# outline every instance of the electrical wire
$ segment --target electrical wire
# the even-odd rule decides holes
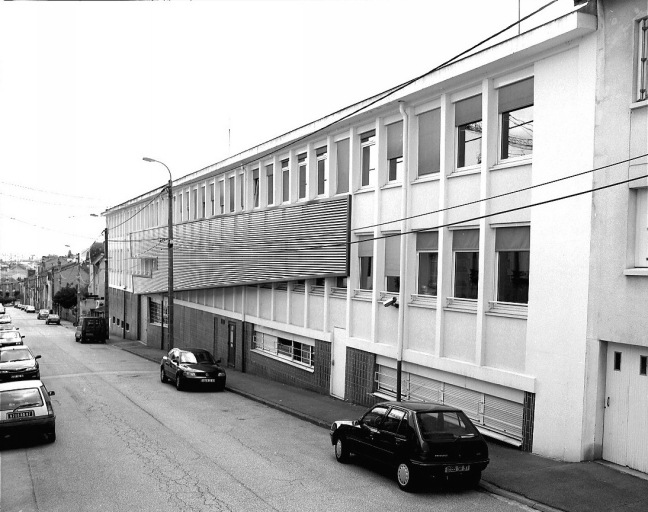
[[[34,191],[41,192],[49,194],[62,196],[74,198],[79,199],[86,199],[90,201],[98,201],[98,198],[94,198],[74,195],[56,192],[50,190],[46,190],[34,188],[3,181],[0,181],[0,184],[2,184],[16,187]]]
[[[54,206],[61,206],[69,208],[71,207],[85,209],[87,210],[92,208],[91,207],[82,205],[57,203],[28,198],[5,193],[6,192],[0,192],[1,196],[9,197],[23,201],[35,202],[41,204],[49,205]]]
[[[418,214],[376,224],[368,225],[352,229],[353,232],[362,231],[371,228],[391,224],[424,216],[473,205],[492,200],[527,191],[544,186],[553,184],[584,175],[633,161],[642,158],[647,157],[648,153],[647,153],[610,164],[569,175],[549,181],[540,183],[526,187],[464,203]]]

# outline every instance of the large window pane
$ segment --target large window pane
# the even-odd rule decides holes
[[[266,165],[267,189],[267,205],[274,205],[274,187],[273,164]]]
[[[438,268],[438,252],[420,252],[419,257],[418,292],[418,294],[436,296],[437,294]]]
[[[456,160],[458,168],[474,165],[481,163],[481,143],[482,127],[481,94],[467,99],[460,101],[455,104],[455,124],[457,127],[457,153]]]
[[[504,159],[518,157],[531,154],[533,147],[533,119],[534,85],[533,77],[501,88],[498,92],[498,110],[500,114],[500,158]]]
[[[498,287],[497,300],[502,302],[523,303],[528,303],[529,273],[530,251],[501,251],[496,254],[498,254]]]
[[[478,268],[479,252],[455,252],[454,298],[477,299],[478,293]]]
[[[376,165],[375,131],[371,131],[361,136],[361,169],[362,173],[361,178],[361,186],[369,186],[374,184]]]
[[[364,256],[360,258],[360,289],[365,290],[373,290],[372,279],[372,257]]]
[[[337,188],[336,193],[349,193],[349,161],[350,143],[349,139],[345,139],[336,143],[337,155],[336,161],[337,165]]]
[[[440,109],[436,109],[431,111],[423,113],[418,116],[418,124],[419,128],[418,135],[418,176],[426,175],[440,171],[440,138],[441,134],[440,125]]]

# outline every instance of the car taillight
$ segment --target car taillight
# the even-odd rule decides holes
[[[48,415],[53,415],[54,413],[53,408],[50,402],[48,402],[46,403],[47,407]]]

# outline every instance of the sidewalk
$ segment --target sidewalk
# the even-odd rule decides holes
[[[496,442],[489,442],[490,457],[491,461],[482,478],[482,488],[489,492],[504,496],[538,510],[550,511],[555,510],[582,512],[596,511],[635,512],[648,510],[648,476],[607,463],[595,462],[567,463],[533,455]],[[253,375],[236,371],[230,368],[227,372],[227,390],[265,404],[327,429],[335,419],[358,419],[366,409],[334,398],[279,383]],[[111,337],[109,344],[155,362],[160,361],[165,351],[148,347],[140,342]]]

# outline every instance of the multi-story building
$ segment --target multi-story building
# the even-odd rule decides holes
[[[647,424],[648,291],[646,177],[627,182],[646,173],[646,160],[628,159],[648,152],[645,48],[646,2],[606,2],[590,5],[456,61],[410,83],[347,108],[173,182],[175,346],[204,346],[235,368],[366,405],[383,398],[433,400],[461,406],[486,434],[541,454],[572,461],[604,457],[648,472],[648,446],[633,441]],[[109,236],[110,330],[153,346],[166,347],[167,189],[157,189],[105,211]]]

